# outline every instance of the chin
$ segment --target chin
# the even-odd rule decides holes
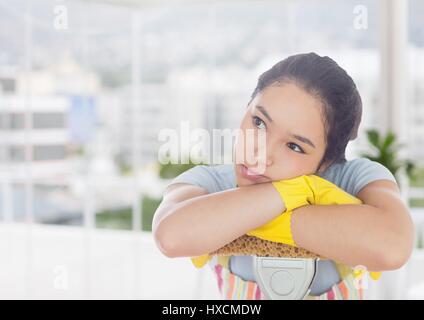
[[[246,181],[243,179],[244,180],[240,179],[236,181],[238,187],[239,185],[239,187],[251,185],[256,184],[251,181]]]
[[[246,186],[258,184],[268,182],[266,181],[256,181],[258,182],[252,181],[243,177],[236,177],[236,182],[239,187],[244,186]]]
[[[254,180],[249,179],[244,176],[241,171],[241,165],[236,165],[235,169],[236,177],[236,182],[238,186],[245,186],[258,184],[266,182],[268,182],[268,180],[260,179],[256,181]]]

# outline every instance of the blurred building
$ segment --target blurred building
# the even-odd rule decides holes
[[[115,89],[101,95],[98,100],[99,116],[100,122],[108,129],[110,140],[119,162],[124,165],[132,166],[135,160],[139,166],[157,162],[159,148],[164,142],[158,139],[160,130],[168,128],[175,130],[181,141],[184,137],[180,136],[183,122],[188,122],[190,131],[200,128],[208,130],[212,139],[212,129],[238,128],[249,98],[252,85],[250,80],[249,86],[245,85],[248,80],[252,78],[252,71],[247,71],[236,66],[228,68],[219,68],[212,70],[205,68],[195,67],[178,70],[171,70],[165,82],[153,83],[143,83],[136,87],[128,85]]]
[[[111,152],[116,158],[117,163],[123,167],[132,167],[135,161],[136,166],[142,166],[157,161],[157,151],[160,145],[158,138],[159,131],[177,120],[172,107],[176,103],[170,99],[169,92],[164,84],[159,83],[157,84],[143,84],[135,88],[129,85],[124,86],[105,92],[98,97],[98,112],[99,122],[105,130],[104,134],[108,137],[107,143],[110,144]],[[138,100],[134,99],[135,89],[137,92]]]
[[[20,220],[25,212],[25,202],[28,197],[27,183],[31,182],[33,193],[33,213],[36,220],[46,221],[55,216],[60,220],[61,213],[79,210],[80,205],[65,195],[75,169],[71,154],[80,147],[75,144],[73,136],[81,136],[77,130],[87,130],[81,123],[74,125],[80,119],[74,116],[76,110],[81,110],[81,100],[86,96],[92,95],[99,86],[95,76],[86,73],[79,66],[68,61],[61,65],[55,65],[48,68],[27,73],[12,67],[0,69],[0,170],[2,186],[0,192],[0,204],[4,216],[12,216]],[[91,131],[95,131],[92,125]]]
[[[1,148],[0,159],[1,166],[6,169],[11,180],[17,182],[24,182],[28,175],[25,167],[30,165],[32,177],[36,180],[40,180],[44,183],[48,182],[57,183],[63,182],[63,177],[69,174],[69,167],[66,157],[70,134],[68,122],[70,101],[65,97],[51,93],[47,94],[26,96],[23,92],[24,81],[18,76],[10,75],[1,77],[2,91],[0,102],[0,144]],[[25,121],[28,115],[28,127]]]

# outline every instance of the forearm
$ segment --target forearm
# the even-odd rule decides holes
[[[366,266],[371,271],[383,271],[387,269],[392,269],[396,262],[390,261],[391,257],[399,257],[398,252],[404,249],[399,247],[401,243],[406,243],[401,237],[408,236],[409,229],[400,230],[407,224],[380,208],[364,204],[349,204],[345,205],[309,205],[294,210],[291,222],[292,234],[297,245],[328,258],[353,267],[360,265]]]
[[[285,210],[283,202],[271,183],[262,183],[192,198],[175,205],[167,213],[165,218],[161,221],[157,231],[172,248],[172,256],[196,256],[216,250],[253,229],[258,227],[275,218]]]

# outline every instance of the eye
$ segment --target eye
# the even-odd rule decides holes
[[[264,121],[260,118],[256,116],[252,116],[252,121],[253,125],[259,128],[260,129],[266,129],[266,126]],[[263,127],[259,127],[262,123]]]
[[[290,143],[292,142],[288,143],[288,145],[291,145],[297,147],[297,149],[300,151],[297,151],[291,148],[293,150],[299,153],[305,153],[302,148],[298,145],[294,143]]]

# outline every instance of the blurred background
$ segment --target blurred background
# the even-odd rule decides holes
[[[188,121],[191,128],[217,129],[237,128],[259,75],[278,61],[292,54],[313,51],[321,55],[329,55],[354,78],[363,100],[363,116],[358,138],[348,145],[347,160],[363,156],[382,163],[396,176],[417,228],[416,246],[408,264],[396,271],[386,273],[365,292],[369,299],[424,299],[424,52],[424,2],[420,0],[347,0],[211,1],[75,0],[0,0],[0,299],[92,299],[194,299],[219,298],[214,277],[210,270],[195,270],[188,259],[170,259],[161,255],[151,237],[151,222],[165,185],[174,177],[194,165],[162,165],[158,163],[159,131],[164,128],[180,129],[181,121]]]

